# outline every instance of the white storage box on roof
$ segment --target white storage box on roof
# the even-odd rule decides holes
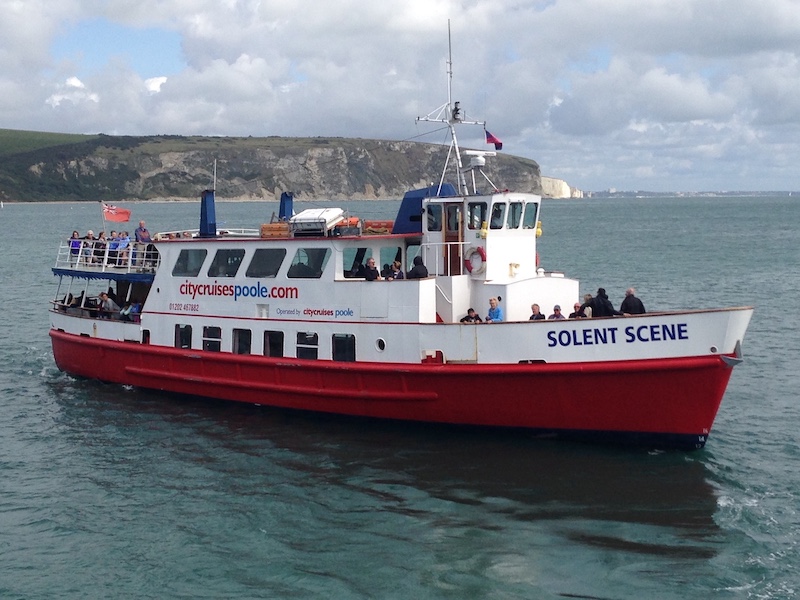
[[[339,223],[344,221],[344,210],[340,208],[326,208],[322,209],[307,209],[290,218],[289,222],[292,230],[295,234],[304,235],[313,235],[315,234],[324,235]]]

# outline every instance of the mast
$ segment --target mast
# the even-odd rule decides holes
[[[452,46],[450,20],[448,20],[448,33],[447,88],[448,102],[423,117],[417,117],[416,122],[438,122],[446,124],[449,130],[451,139],[450,148],[442,172],[437,193],[441,190],[451,158],[455,160],[457,172],[457,185],[458,193],[462,195],[468,195],[469,191],[465,175],[466,172],[481,167],[473,160],[470,167],[464,168],[462,158],[462,153],[458,143],[456,132],[456,125],[480,125],[485,129],[486,121],[467,121],[462,118],[464,114],[460,106],[460,102],[452,100],[452,81],[453,77]],[[476,151],[471,151],[467,154],[474,155],[479,154],[483,156],[494,155],[494,153],[484,153]],[[473,175],[473,188],[475,188],[474,173]]]

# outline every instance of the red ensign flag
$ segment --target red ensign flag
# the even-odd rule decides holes
[[[491,134],[488,130],[485,130],[486,138],[486,144],[494,144],[496,150],[501,150],[503,146],[502,141],[495,136]]]
[[[130,220],[131,211],[127,209],[119,208],[113,205],[102,203],[102,207],[105,220],[116,222],[126,222]]]

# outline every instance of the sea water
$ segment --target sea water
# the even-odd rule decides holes
[[[604,286],[616,306],[632,285],[649,310],[754,305],[757,309],[743,345],[745,362],[735,369],[706,449],[693,452],[657,451],[534,440],[523,435],[347,420],[181,397],[73,378],[57,371],[49,347],[47,312],[58,282],[51,272],[60,238],[104,228],[98,203],[6,204],[0,211],[0,300],[3,340],[0,346],[0,598],[606,598],[792,598],[800,591],[800,452],[798,448],[800,328],[796,305],[800,290],[800,202],[788,197],[601,199],[545,201],[540,252],[543,267],[581,279],[581,294]],[[199,219],[198,204],[131,203],[134,221],[145,219],[151,231],[194,228]],[[256,227],[277,211],[277,203],[218,203],[219,227]],[[397,201],[347,205],[364,218],[392,218]],[[297,203],[296,208],[330,206],[324,203]],[[135,222],[105,228],[136,228]]]

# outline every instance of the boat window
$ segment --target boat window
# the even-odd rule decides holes
[[[332,356],[334,361],[355,362],[356,358],[356,351],[355,336],[351,334],[333,334],[332,339]]]
[[[380,247],[380,263],[382,276],[387,276],[383,273],[390,271],[393,261],[399,261],[402,263],[402,250],[400,247],[392,246]]]
[[[239,354],[251,354],[251,346],[252,332],[248,329],[233,329],[232,348],[234,353]]]
[[[264,339],[263,352],[265,356],[274,357],[284,357],[284,333],[281,331],[264,331]]]
[[[461,210],[461,204],[457,205],[448,205],[446,208],[447,221],[446,222],[446,228],[447,232],[457,232],[460,230]]]
[[[467,227],[470,229],[481,229],[484,222],[486,222],[487,208],[487,203],[483,202],[471,202],[468,204]]]
[[[221,351],[221,328],[216,326],[203,326],[203,350],[217,352]]]
[[[256,249],[248,267],[246,273],[246,277],[259,278],[272,278],[276,277],[284,259],[286,254],[286,248],[273,248],[263,249]]]
[[[429,204],[427,207],[427,231],[442,231],[442,206],[439,204]]]
[[[240,266],[245,253],[244,249],[219,249],[216,253],[208,271],[208,277],[235,277]]]
[[[172,275],[179,277],[197,277],[207,254],[207,250],[203,249],[182,249],[173,268]]]
[[[174,344],[176,348],[187,349],[192,348],[192,326],[183,324],[175,324],[175,340]]]
[[[527,203],[525,207],[523,222],[523,229],[535,229],[537,221],[537,213],[538,203]]]
[[[492,229],[501,229],[503,228],[506,205],[503,201],[500,203],[495,203],[492,208],[490,227]]]
[[[421,246],[418,244],[409,244],[406,250],[406,266],[413,265],[413,261],[416,256],[420,255],[421,251]]]
[[[297,358],[316,360],[318,357],[318,334],[313,332],[297,332],[297,352],[296,354]]]
[[[291,265],[287,273],[287,277],[292,278],[320,278],[328,261],[331,252],[329,248],[299,248],[294,257]]]
[[[357,248],[345,248],[343,251],[343,276],[346,278],[365,278],[365,265],[368,259],[372,257],[372,249],[364,247]]]
[[[515,229],[519,228],[521,222],[522,214],[522,208],[523,206],[521,202],[509,202],[509,207],[506,226],[510,229]]]

